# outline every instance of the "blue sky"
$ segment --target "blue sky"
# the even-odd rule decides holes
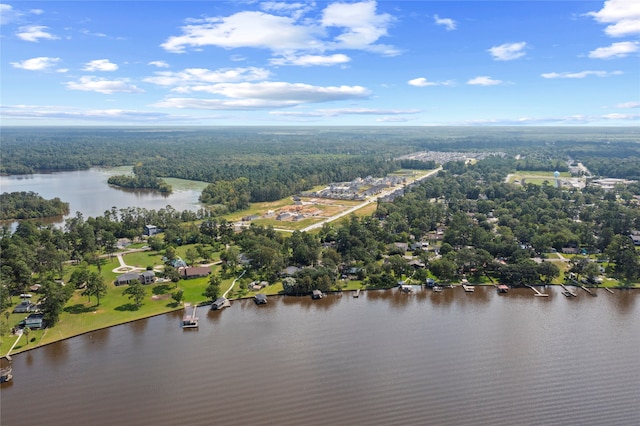
[[[133,1],[1,2],[1,125],[503,125],[612,125],[635,126],[640,125],[640,0],[579,1],[342,1],[195,1]]]

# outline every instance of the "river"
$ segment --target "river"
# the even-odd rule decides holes
[[[20,175],[0,176],[0,192],[9,192],[32,191],[47,199],[58,197],[63,201],[69,203],[69,215],[62,217],[47,218],[49,223],[62,224],[67,217],[74,216],[78,211],[82,213],[84,218],[102,216],[106,210],[110,210],[114,205],[117,209],[129,207],[142,207],[149,210],[153,209],[158,210],[170,205],[178,211],[189,210],[194,211],[202,207],[198,202],[199,195],[207,183],[175,179],[165,179],[175,190],[170,194],[163,194],[157,191],[143,190],[127,190],[108,185],[107,181],[110,176],[117,174],[124,174],[131,171],[131,167],[120,167],[111,169],[93,168],[86,170]]]
[[[250,300],[236,301],[222,312],[199,308],[200,326],[198,330],[180,330],[178,312],[94,332],[14,356],[14,381],[1,389],[1,424],[6,425],[52,424],[201,425],[276,425],[640,425],[640,309],[636,290],[597,291],[598,298],[579,290],[577,298],[566,298],[555,288],[547,289],[549,298],[535,298],[531,289],[517,289],[501,296],[488,286],[467,294],[457,287],[438,294],[424,289],[408,295],[395,290],[365,292],[357,299],[348,295],[330,295],[321,301],[294,297],[272,297],[267,305],[257,306]]]

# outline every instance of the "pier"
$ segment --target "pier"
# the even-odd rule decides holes
[[[577,297],[576,293],[570,290],[563,284],[561,284],[561,286],[563,289],[562,294],[566,296],[567,297]]]
[[[475,290],[476,289],[472,286],[463,284],[462,286],[465,292],[474,292]]]
[[[604,287],[605,290],[612,294],[615,294],[614,291],[607,287]]]
[[[591,291],[591,290],[584,286],[581,286],[581,288],[592,296],[596,297],[597,295],[596,293]]]
[[[360,294],[361,290],[362,289],[357,289],[353,295],[354,298],[358,298]]]
[[[530,285],[526,286],[530,288],[535,292],[534,296],[537,297],[547,297],[550,295],[546,293],[542,293],[534,287]]]
[[[186,328],[197,328],[198,326],[198,317],[196,317],[196,315],[197,305],[194,305],[192,315],[185,314],[182,319],[181,326],[183,329]]]

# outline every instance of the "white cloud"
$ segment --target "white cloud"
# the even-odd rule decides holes
[[[613,113],[609,113],[611,114],[606,114],[601,117],[608,120],[636,120],[640,119],[640,114],[631,114]]]
[[[292,18],[272,15],[255,11],[243,11],[228,17],[210,18],[182,27],[183,35],[170,37],[160,46],[166,50],[175,53],[184,52],[187,47],[217,46],[228,49],[244,47],[263,48],[278,51],[296,50],[314,46],[314,41],[320,31],[318,27],[297,25]]]
[[[275,82],[246,83],[225,83],[190,87],[191,91],[205,92],[225,97],[220,99],[170,98],[153,105],[159,107],[209,109],[254,109],[295,106],[303,104],[367,98],[371,93],[366,88],[359,86],[315,86],[297,83]]]
[[[303,53],[314,53],[340,49],[353,49],[371,51],[387,55],[394,55],[400,52],[393,47],[376,43],[380,37],[387,35],[387,30],[393,20],[392,15],[376,13],[376,1],[365,1],[356,3],[332,3],[323,10],[321,19],[315,20],[310,18],[301,20],[298,12],[307,10],[305,4],[300,7],[281,2],[271,2],[262,5],[263,9],[289,14],[292,16],[280,16],[260,11],[244,11],[229,16],[189,20],[187,25],[183,26],[181,35],[169,37],[161,46],[165,50],[176,53],[182,53],[188,48],[198,49],[207,46],[215,46],[227,49],[246,47],[267,49],[279,55],[287,54],[297,56]],[[334,37],[335,28],[340,29]]]
[[[438,15],[434,15],[434,20],[437,25],[441,25],[445,27],[448,31],[455,30],[456,28],[457,23],[453,20],[449,18],[440,18]]]
[[[324,27],[335,27],[344,28],[344,32],[336,37],[333,42],[327,44],[335,48],[357,49],[373,51],[387,55],[396,55],[400,52],[392,46],[378,45],[373,44],[381,37],[387,35],[387,30],[393,21],[393,17],[388,14],[376,14],[377,3],[374,1],[365,1],[357,3],[333,3],[324,8],[321,22]]]
[[[579,114],[567,116],[551,117],[531,117],[509,118],[487,119],[473,120],[462,123],[466,125],[484,125],[497,126],[520,125],[524,126],[537,125],[550,125],[554,124],[577,125],[582,125],[598,123],[601,124],[611,121],[615,121],[614,125],[628,121],[636,121],[640,118],[640,114],[628,114],[613,113],[602,115],[583,115]]]
[[[503,83],[501,80],[494,79],[488,76],[478,76],[467,81],[467,84],[472,85],[490,86],[499,85]]]
[[[21,17],[30,14],[39,15],[45,12],[40,9],[33,9],[28,11],[24,11],[15,9],[11,5],[7,4],[0,4],[0,25],[4,25],[12,22],[19,21]]]
[[[259,3],[262,10],[278,14],[286,14],[298,19],[313,8],[316,5],[313,3],[303,3],[295,2],[297,3],[283,2],[270,1]]]
[[[575,72],[564,72],[560,73],[554,72],[541,74],[542,77],[548,79],[568,78],[571,79],[581,79],[590,76],[603,77],[607,77],[613,75],[619,75],[623,73],[622,71],[614,71],[610,72],[606,71],[601,71],[585,70],[587,71]]]
[[[319,109],[311,111],[271,111],[270,114],[274,115],[296,117],[333,117],[343,115],[394,115],[415,114],[422,111],[417,109],[397,110],[382,109],[360,108],[337,108],[335,109]]]
[[[161,112],[129,110],[109,109],[95,109],[85,110],[73,107],[59,106],[19,105],[9,105],[0,107],[4,117],[21,120],[63,120],[101,122],[129,122],[133,123],[144,122],[149,122],[166,123],[167,121],[176,122],[193,121],[198,117],[178,116]],[[207,119],[216,118],[207,115]]]
[[[625,57],[632,53],[638,52],[640,49],[640,42],[636,41],[627,41],[623,42],[619,42],[613,43],[609,46],[605,47],[601,47],[589,52],[589,57],[599,59],[620,58]]]
[[[16,68],[33,71],[38,71],[45,70],[51,68],[57,64],[61,59],[57,57],[37,57],[18,62],[11,62],[11,65]]]
[[[631,101],[622,103],[616,105],[616,108],[640,108],[640,102],[636,101]]]
[[[494,60],[498,60],[505,61],[517,59],[526,55],[525,54],[524,50],[526,47],[526,42],[517,42],[515,43],[507,43],[497,46],[492,47],[487,50],[492,56]]]
[[[270,72],[266,69],[254,67],[247,67],[245,68],[226,68],[215,70],[210,70],[202,68],[189,68],[179,72],[163,71],[155,72],[154,76],[143,79],[143,81],[163,86],[179,86],[183,88],[195,85],[200,85],[204,83],[214,83],[237,82],[263,80],[270,77]]]
[[[109,61],[108,59],[96,59],[98,60],[93,60],[85,64],[83,70],[88,71],[102,71],[109,72],[118,70],[118,65]]]
[[[445,86],[450,86],[454,84],[454,82],[450,80],[437,82],[429,81],[428,80],[428,79],[423,77],[419,77],[408,81],[407,84],[417,87],[422,87],[442,85]]]
[[[605,29],[605,33],[612,37],[618,37],[629,36],[635,34],[640,34],[640,2],[632,0],[606,0],[602,9],[596,12],[590,12],[586,14],[591,16],[600,23],[609,24]]]
[[[94,77],[96,76],[83,76],[77,81],[66,82],[66,87],[71,90],[90,91],[106,94],[121,93],[140,93],[144,91],[130,83],[129,79],[122,79],[110,80]]]
[[[330,66],[342,64],[349,62],[351,60],[347,55],[341,54],[334,54],[325,56],[321,55],[308,55],[296,56],[288,55],[283,57],[270,59],[270,63],[273,65],[282,65],[311,66]]]
[[[26,41],[37,42],[42,39],[54,40],[60,38],[48,32],[47,33],[48,27],[44,26],[34,25],[20,26],[17,33],[16,31],[16,36],[21,39]]]
[[[161,60],[157,61],[152,61],[147,63],[147,65],[156,66],[154,67],[163,68],[168,68],[169,66],[169,65],[166,61],[162,61]]]

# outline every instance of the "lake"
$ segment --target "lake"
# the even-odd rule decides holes
[[[198,201],[199,195],[207,183],[190,181],[179,179],[165,179],[175,190],[170,194],[163,194],[157,191],[143,190],[127,190],[108,185],[107,181],[110,176],[117,174],[124,174],[131,171],[131,167],[121,167],[110,169],[93,168],[86,170],[20,175],[0,176],[0,192],[10,192],[31,191],[39,194],[46,199],[57,197],[69,204],[70,211],[68,216],[62,217],[50,218],[49,223],[63,224],[64,219],[75,215],[77,211],[81,212],[84,218],[102,216],[106,210],[110,210],[114,205],[117,209],[129,207],[140,207],[150,210],[158,210],[170,205],[178,211],[188,210],[195,211],[202,207]]]
[[[205,424],[354,425],[640,425],[640,310],[637,290],[615,290],[615,295],[599,289],[595,298],[580,290],[577,298],[565,298],[557,288],[546,289],[549,298],[535,298],[531,289],[516,289],[500,296],[492,286],[465,293],[460,287],[437,294],[425,289],[409,295],[393,290],[363,292],[358,300],[348,295],[331,295],[319,301],[295,297],[271,297],[267,305],[257,306],[250,300],[236,301],[223,312],[199,308],[200,326],[198,330],[180,330],[180,311],[99,331],[14,356],[14,382],[2,387],[1,423],[9,425],[32,424],[112,424],[145,425]]]

